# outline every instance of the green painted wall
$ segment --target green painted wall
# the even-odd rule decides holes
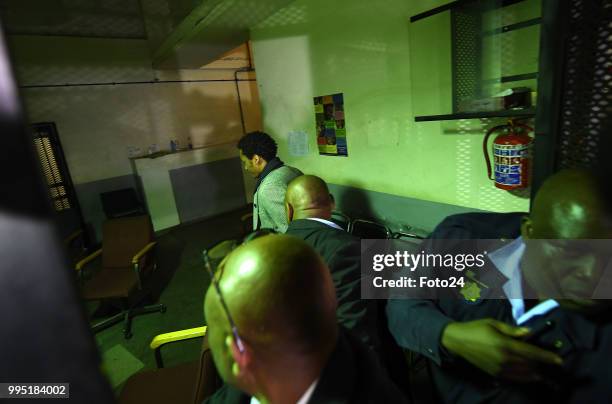
[[[450,44],[448,28],[441,28],[448,17],[439,16],[437,27],[411,27],[410,16],[442,4],[447,1],[366,0],[298,0],[252,29],[253,49],[262,106],[263,127],[279,141],[281,158],[307,173],[319,175],[331,183],[417,199],[486,210],[501,211],[528,210],[529,200],[495,188],[487,178],[482,151],[482,141],[486,128],[499,122],[482,122],[478,120],[414,123],[415,111],[446,105],[448,101],[439,86],[449,83]],[[349,157],[319,156],[316,148],[314,111],[312,96],[344,92],[348,149]],[[301,130],[308,132],[310,151],[305,157],[289,156],[287,132]],[[425,78],[416,80],[412,70]]]

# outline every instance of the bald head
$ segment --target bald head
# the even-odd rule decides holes
[[[573,169],[561,171],[548,178],[539,190],[533,202],[530,215],[522,220],[521,233],[525,242],[525,249],[521,261],[521,270],[528,287],[526,294],[532,289],[534,296],[540,299],[557,299],[562,307],[573,310],[591,314],[606,310],[607,301],[593,299],[609,261],[609,243],[605,240],[590,240],[592,239],[612,239],[612,224],[609,210],[602,198],[600,190],[593,174],[584,170]]]
[[[610,222],[610,212],[602,198],[599,186],[593,174],[586,170],[570,169],[560,171],[547,179],[539,190],[533,202],[530,217],[532,224],[532,237],[541,238],[560,238],[564,239],[595,238],[605,238],[609,237],[612,226]]]
[[[253,240],[237,248],[222,262],[217,271],[220,289],[236,327],[237,336],[232,332],[226,312],[214,287],[209,287],[205,300],[205,310],[208,327],[207,335],[215,364],[223,380],[251,396],[257,397],[260,402],[295,403],[308,387],[317,379],[336,345],[338,334],[335,311],[336,305],[335,289],[328,269],[313,249],[300,239],[285,235],[268,235]]]
[[[219,269],[220,286],[230,312],[236,323],[239,335],[255,350],[262,354],[268,352],[272,355],[291,353],[309,355],[327,351],[335,342],[336,324],[335,313],[336,303],[334,286],[328,269],[313,249],[302,240],[287,235],[269,235],[254,240],[234,250]],[[210,328],[224,329],[227,335],[231,331],[214,288],[209,288],[205,302],[206,317]]]
[[[285,203],[287,214],[289,221],[297,219],[315,217],[317,218],[330,219],[333,208],[333,201],[330,195],[326,182],[317,176],[307,175],[302,175],[294,179],[288,186],[285,198]]]

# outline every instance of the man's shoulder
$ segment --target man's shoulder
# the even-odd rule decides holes
[[[263,186],[267,185],[276,184],[284,184],[285,186],[294,178],[303,174],[299,169],[289,166],[284,165],[272,171],[267,175],[265,177],[262,182]]]
[[[305,239],[305,240],[314,244],[324,244],[338,248],[344,246],[355,245],[360,246],[360,239],[344,230],[336,228],[316,220],[306,219],[298,219],[290,223],[287,233]]]
[[[521,218],[528,214],[524,212],[498,213],[485,212],[473,212],[453,215],[447,217],[436,227],[432,233],[431,238],[483,239],[488,239],[505,238],[512,239],[520,236],[520,228]]]
[[[337,262],[349,259],[359,261],[361,252],[361,243],[359,238],[343,230],[335,228],[324,223],[307,219],[302,219],[291,222],[286,234],[292,235],[301,238],[313,247],[326,261],[328,265],[335,267]]]

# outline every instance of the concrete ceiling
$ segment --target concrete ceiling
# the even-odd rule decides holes
[[[0,14],[4,28],[8,34],[17,35],[53,35],[85,37],[122,38],[141,39],[146,38],[146,31],[139,0],[0,0]]]
[[[134,39],[147,39],[152,53],[153,69],[199,69],[221,58],[227,66],[228,53],[248,42],[250,29],[293,2],[295,0],[0,0],[0,14],[4,28],[8,34],[18,35],[66,36]],[[245,61],[237,62],[235,54],[233,64],[245,65]]]
[[[295,0],[201,0],[200,4],[195,7],[175,28],[153,55],[153,67],[157,69],[197,69],[215,60],[220,56],[248,41],[250,29],[271,15]]]

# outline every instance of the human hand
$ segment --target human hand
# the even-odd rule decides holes
[[[492,376],[518,382],[533,382],[543,380],[541,369],[544,365],[562,366],[562,359],[556,354],[520,340],[529,336],[529,329],[524,327],[517,327],[492,319],[483,319],[466,322],[458,322],[450,323],[444,330],[442,334],[441,343],[448,351],[464,359]]]

